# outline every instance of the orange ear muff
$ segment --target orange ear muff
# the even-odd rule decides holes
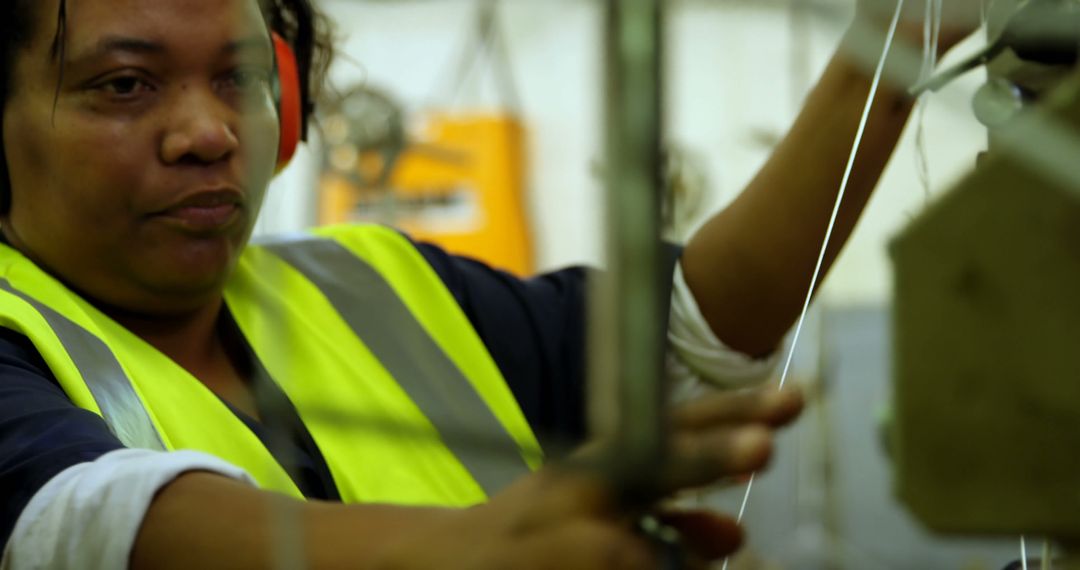
[[[276,102],[279,119],[279,139],[278,154],[275,172],[279,172],[286,167],[294,154],[300,140],[302,127],[301,88],[298,67],[294,53],[287,41],[275,32],[271,32],[275,53],[276,81]]]

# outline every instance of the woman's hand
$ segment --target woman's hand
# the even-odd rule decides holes
[[[618,491],[591,460],[603,456],[603,444],[591,446],[566,463],[552,465],[518,482],[488,503],[447,516],[394,544],[378,567],[409,569],[444,568],[555,568],[562,569],[621,568],[656,568],[658,556],[647,539],[634,528],[641,514],[639,505],[620,505]],[[796,418],[803,405],[799,391],[767,389],[714,395],[679,408],[674,413],[670,461],[658,466],[654,475],[662,494],[674,494],[678,491],[752,473],[765,466],[772,451],[772,431]],[[689,560],[706,561],[721,558],[736,550],[742,540],[738,525],[729,517],[706,512],[667,511],[654,514],[662,522],[679,530]]]

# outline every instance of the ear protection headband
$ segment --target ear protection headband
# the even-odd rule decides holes
[[[287,41],[276,32],[272,32],[272,38],[275,54],[275,65],[276,69],[274,90],[275,100],[279,121],[279,145],[275,173],[279,172],[285,168],[293,156],[301,138],[302,125],[301,86],[298,67],[294,53]]]

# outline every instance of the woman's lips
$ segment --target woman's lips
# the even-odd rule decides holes
[[[239,219],[242,213],[242,194],[232,190],[210,190],[196,193],[186,197],[156,215],[193,233],[217,233],[229,228]]]
[[[239,212],[239,207],[234,204],[225,204],[216,206],[188,206],[169,210],[164,213],[165,217],[175,220],[193,230],[202,231],[211,231],[223,228],[229,225]]]

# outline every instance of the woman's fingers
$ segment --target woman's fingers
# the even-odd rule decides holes
[[[522,529],[541,526],[552,520],[581,516],[596,517],[608,517],[617,515],[620,511],[614,490],[604,474],[592,464],[580,464],[563,463],[549,466],[529,478],[528,482],[519,489],[511,488],[516,500],[528,501],[533,506],[521,520]]]
[[[665,476],[664,490],[675,491],[683,488],[708,485],[722,479],[751,473],[765,467],[772,453],[774,429],[793,421],[803,409],[804,403],[802,392],[793,386],[780,390],[767,388],[737,392],[715,394],[687,404],[676,410],[673,417],[676,432],[672,442],[670,457],[671,466]]]
[[[724,425],[757,423],[777,427],[787,424],[798,416],[804,405],[802,393],[798,388],[788,387],[780,390],[765,388],[735,392],[719,393],[704,397],[679,407],[673,412],[673,424],[676,429],[689,430],[700,430]]]
[[[672,511],[655,515],[658,521],[678,532],[680,552],[666,550],[650,539],[626,526],[603,521],[579,519],[541,530],[525,537],[514,546],[513,556],[518,557],[516,567],[529,567],[539,562],[538,568],[567,569],[654,569],[660,567],[660,557],[674,554],[686,562],[705,562],[717,560],[733,553],[739,548],[743,539],[741,528],[731,517],[702,511]]]
[[[672,444],[668,466],[662,477],[662,492],[675,493],[681,490],[713,484],[720,480],[754,472],[765,467],[772,453],[772,430],[760,425],[750,425],[742,427],[723,427],[710,430],[686,433],[676,437]]]
[[[646,539],[624,526],[605,521],[577,519],[533,533],[514,544],[512,553],[505,553],[504,565],[493,565],[492,568],[532,568],[556,570],[593,570],[597,569],[642,570],[651,570],[658,567],[656,555]]]
[[[672,432],[666,460],[656,465],[655,475],[657,498],[690,487],[700,487],[731,477],[750,473],[765,466],[771,453],[773,429],[793,421],[802,410],[803,400],[800,390],[793,388],[781,390],[766,388],[737,392],[717,393],[686,404],[673,411]],[[593,476],[593,484],[601,485],[614,483],[599,476],[619,464],[616,450],[606,442],[598,441],[583,449],[557,466],[549,466],[553,482],[560,476]],[[602,508],[617,509],[616,503],[621,497],[616,490],[603,498],[610,503],[593,503],[594,512]],[[564,512],[573,499],[557,498],[553,504],[552,512]],[[593,495],[590,502],[601,496]]]
[[[708,561],[718,560],[735,552],[741,546],[743,539],[743,531],[734,518],[721,514],[705,511],[691,510],[664,512],[657,515],[657,519],[678,531],[683,545],[698,557]]]
[[[657,554],[643,538],[630,531],[627,524],[643,504],[620,504],[624,498],[608,470],[614,464],[611,448],[599,442],[566,461],[550,465],[521,484],[514,486],[484,509],[514,513],[507,528],[526,560],[559,559],[561,568],[611,567],[616,568],[655,567]],[[768,388],[750,391],[719,393],[682,406],[673,412],[673,431],[666,461],[656,469],[656,498],[758,470],[766,465],[773,450],[772,430],[793,420],[804,406],[801,392],[796,389],[777,390]],[[663,521],[678,529],[687,548],[698,558],[710,560],[726,556],[738,548],[742,534],[732,519],[702,512],[664,514]],[[575,538],[587,535],[591,538],[583,543]]]

